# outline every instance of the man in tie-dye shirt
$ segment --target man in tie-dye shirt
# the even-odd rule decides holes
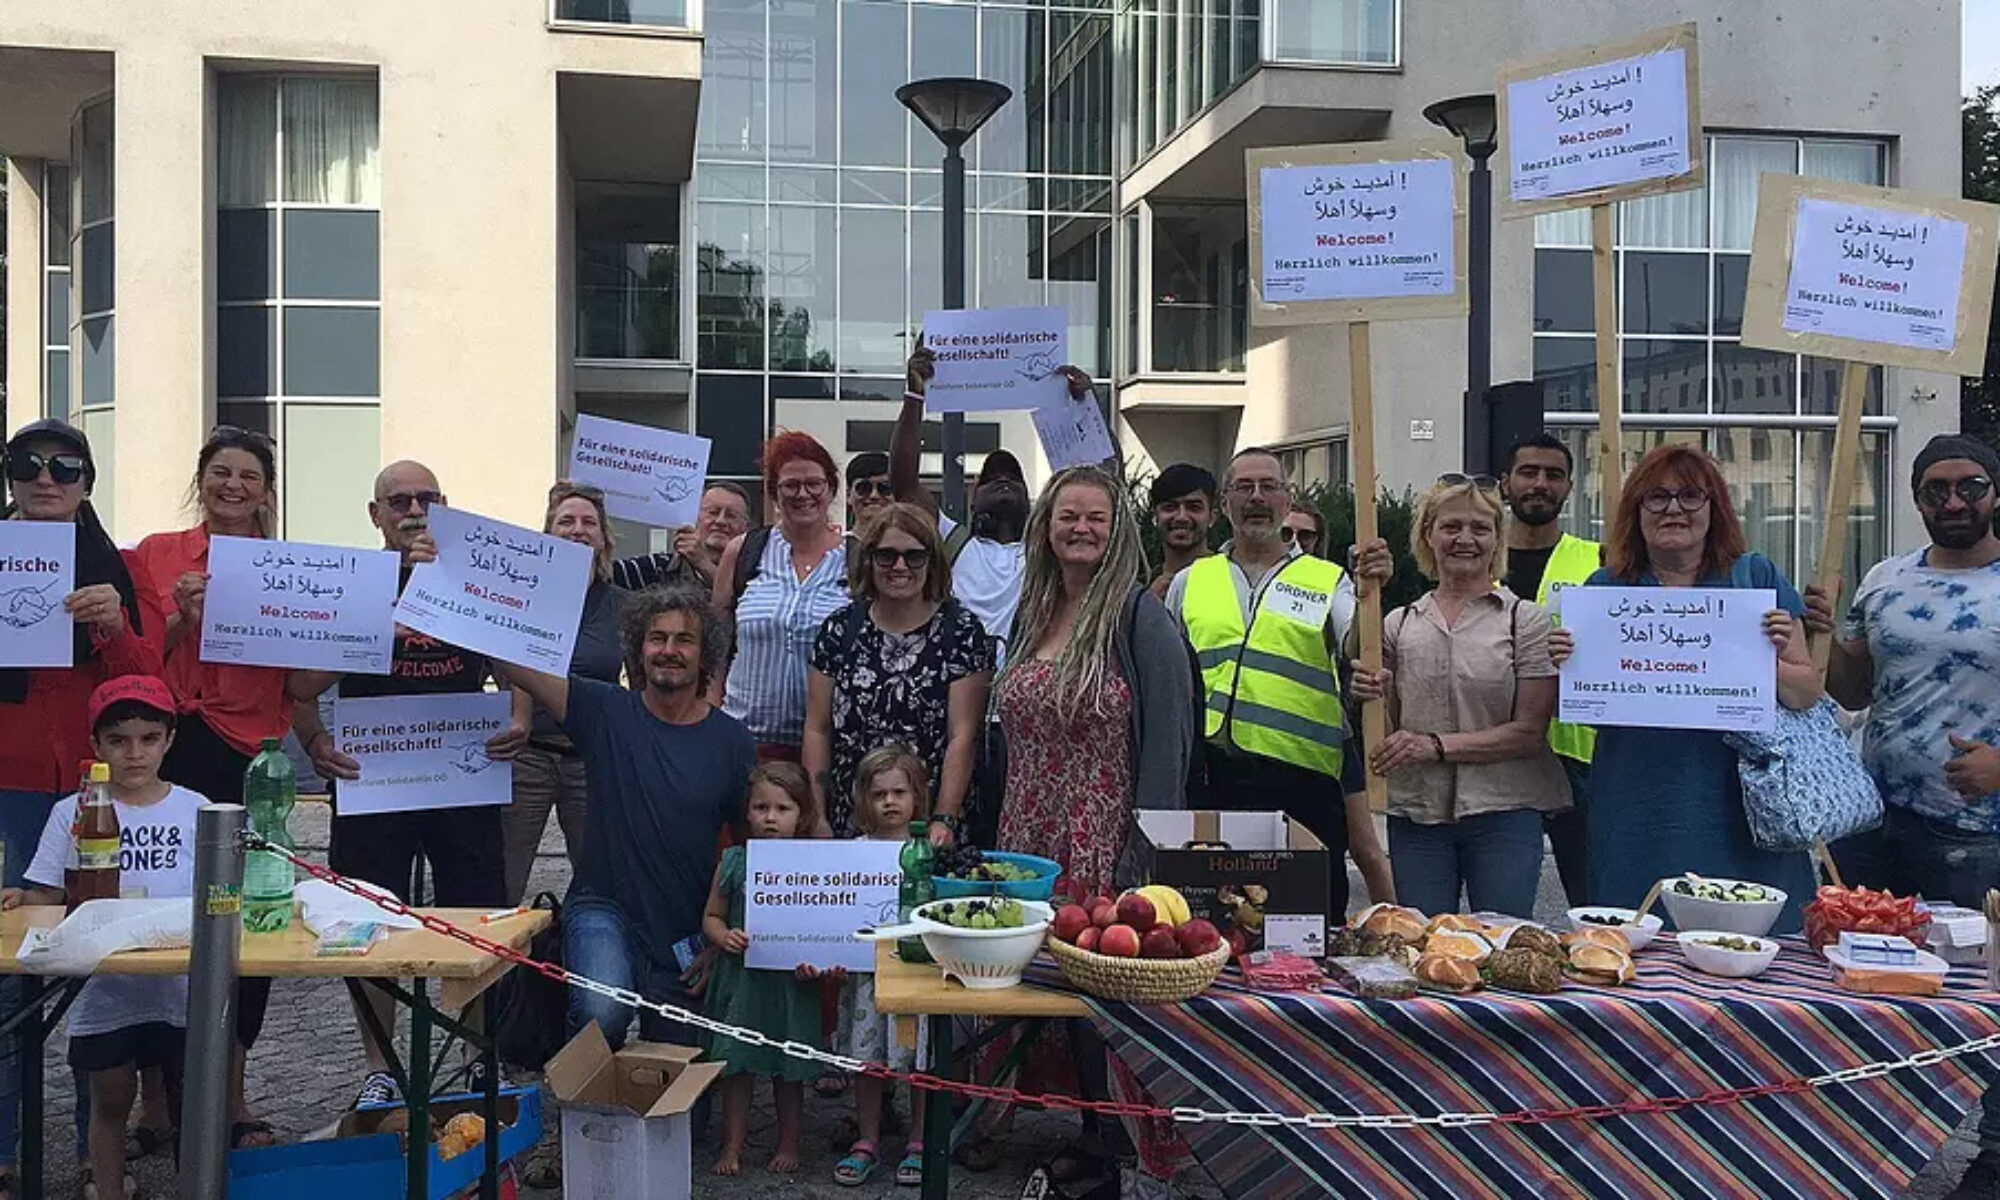
[[[1924,549],[1878,563],[1859,586],[1833,657],[1828,691],[1847,708],[1868,708],[1864,757],[1886,803],[1883,827],[1839,843],[1836,855],[1847,881],[1979,909],[1987,889],[2000,886],[2000,539],[1993,530],[2000,459],[1992,448],[1968,438],[1941,434],[1920,451],[1911,476],[1915,501],[1932,543]],[[1980,1151],[1951,1198],[2000,1195],[2000,1091],[1987,1092],[1978,1131]]]

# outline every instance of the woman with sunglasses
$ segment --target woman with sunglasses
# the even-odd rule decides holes
[[[1756,848],[1747,827],[1735,754],[1720,732],[1606,726],[1598,729],[1586,826],[1587,889],[1592,904],[1636,907],[1654,881],[1686,872],[1775,886],[1789,895],[1774,932],[1797,932],[1801,905],[1814,894],[1814,874],[1805,852],[1775,853]],[[1777,651],[1776,688],[1778,702],[1793,711],[1811,707],[1823,692],[1800,625],[1808,606],[1774,562],[1749,550],[1720,468],[1705,452],[1684,444],[1665,444],[1650,451],[1626,478],[1604,547],[1606,565],[1590,577],[1585,586],[1773,589],[1779,605],[1764,615],[1763,631]],[[1558,629],[1550,639],[1551,657],[1560,667],[1574,646],[1571,633]],[[1819,612],[1814,623],[1824,625],[1829,614]]]
[[[1549,615],[1496,582],[1505,575],[1505,507],[1496,482],[1486,476],[1445,475],[1418,501],[1410,544],[1418,566],[1436,585],[1430,593],[1384,618],[1384,669],[1355,668],[1352,694],[1361,701],[1387,699],[1391,732],[1370,754],[1369,768],[1389,778],[1389,854],[1398,901],[1429,913],[1457,912],[1462,890],[1472,911],[1494,911],[1531,919],[1540,875],[1544,813],[1570,807],[1568,780],[1548,745],[1547,730],[1557,700],[1557,677],[1548,653]],[[1374,568],[1369,578],[1386,583],[1386,573]]]
[[[824,620],[849,602],[844,534],[828,517],[839,493],[839,472],[826,448],[808,434],[789,430],[766,441],[761,455],[767,504],[776,501],[780,518],[774,526],[750,531],[729,543],[716,570],[713,594],[715,611],[734,622],[733,648],[711,686],[711,701],[744,724],[758,743],[760,761],[799,761],[806,717],[810,649]]]
[[[813,645],[803,755],[833,837],[852,838],[853,775],[863,756],[882,745],[899,744],[924,761],[936,790],[930,798],[932,843],[949,846],[958,834],[988,693],[994,648],[979,619],[951,596],[951,574],[933,518],[915,506],[894,502],[862,524],[849,572],[853,602],[824,621]]]
[[[78,786],[77,762],[94,757],[87,714],[90,695],[105,679],[132,674],[158,675],[163,671],[158,648],[141,635],[147,627],[128,558],[116,547],[88,500],[96,475],[90,444],[80,429],[50,417],[24,426],[5,444],[4,467],[9,498],[0,519],[71,524],[75,527],[74,589],[59,597],[39,595],[0,597],[7,611],[67,622],[73,626],[72,666],[61,668],[0,668],[0,846],[4,846],[5,887],[19,888],[54,803]],[[20,1110],[11,1035],[0,1041],[8,1060],[0,1064],[0,1200],[11,1200],[18,1188],[14,1167]],[[12,1012],[18,1001],[18,981],[0,977],[0,1007]]]
[[[514,725],[528,730],[527,742],[514,759],[512,804],[502,815],[506,896],[517,905],[525,899],[530,873],[552,808],[555,812],[572,866],[581,847],[587,813],[584,764],[573,743],[548,711],[534,704],[525,691],[514,689]],[[592,551],[592,576],[585,595],[569,673],[617,685],[624,662],[620,624],[627,592],[613,584],[614,542],[601,489],[564,480],[550,487],[543,532],[585,546]]]

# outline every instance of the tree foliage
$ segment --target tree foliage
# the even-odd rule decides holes
[[[1962,173],[1964,197],[2000,205],[2000,84],[1981,88],[1963,99],[1962,111]],[[2000,441],[2000,303],[1994,305],[1983,375],[1964,379],[1961,394],[1961,430],[1991,444]]]

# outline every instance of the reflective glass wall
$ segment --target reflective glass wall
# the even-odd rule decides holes
[[[967,305],[1059,304],[1071,313],[1070,350],[1076,362],[1099,377],[1110,371],[1112,18],[1109,4],[917,3],[876,0],[705,0],[703,80],[690,251],[694,256],[695,425],[712,440],[716,475],[750,476],[758,441],[800,403],[841,399],[895,400],[923,312],[940,304],[943,148],[895,99],[895,89],[912,78],[972,74],[1006,83],[1015,95],[968,146]],[[864,446],[830,446],[839,457]]]

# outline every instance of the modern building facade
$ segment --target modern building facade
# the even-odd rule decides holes
[[[1619,208],[1620,334],[1627,451],[1667,438],[1700,439],[1730,470],[1758,546],[1796,572],[1810,567],[1830,450],[1833,365],[1742,349],[1736,342],[1757,174],[1785,170],[1956,194],[1958,4],[1688,3],[1393,0],[436,0],[415,7],[381,0],[162,0],[138,16],[114,0],[0,0],[0,151],[9,157],[8,422],[67,412],[101,444],[115,529],[130,538],[177,519],[194,447],[212,420],[265,427],[280,438],[288,536],[358,541],[368,477],[388,458],[424,457],[459,504],[531,523],[581,410],[710,436],[716,475],[750,478],[758,442],[773,427],[809,429],[842,456],[886,446],[908,350],[941,285],[942,152],[892,94],[906,79],[971,73],[1007,83],[1016,95],[969,147],[968,303],[1061,305],[1069,312],[1071,357],[1095,375],[1135,470],[1181,458],[1218,462],[1246,443],[1280,444],[1304,478],[1346,477],[1347,374],[1343,331],[1250,326],[1243,151],[1254,146],[1439,135],[1420,114],[1432,100],[1490,89],[1499,63],[1688,19],[1700,26],[1709,186]],[[1595,407],[1587,221],[1578,213],[1495,224],[1493,377],[1539,381],[1548,417],[1589,461]],[[1466,340],[1461,322],[1377,326],[1378,456],[1384,484],[1413,487],[1458,464]],[[1922,537],[1893,481],[1926,437],[1956,422],[1956,380],[1889,369],[1872,389],[1856,561]],[[1009,413],[968,422],[972,457],[1003,444],[1034,458],[1028,421]],[[1586,486],[1570,517],[1582,529],[1597,518]]]

